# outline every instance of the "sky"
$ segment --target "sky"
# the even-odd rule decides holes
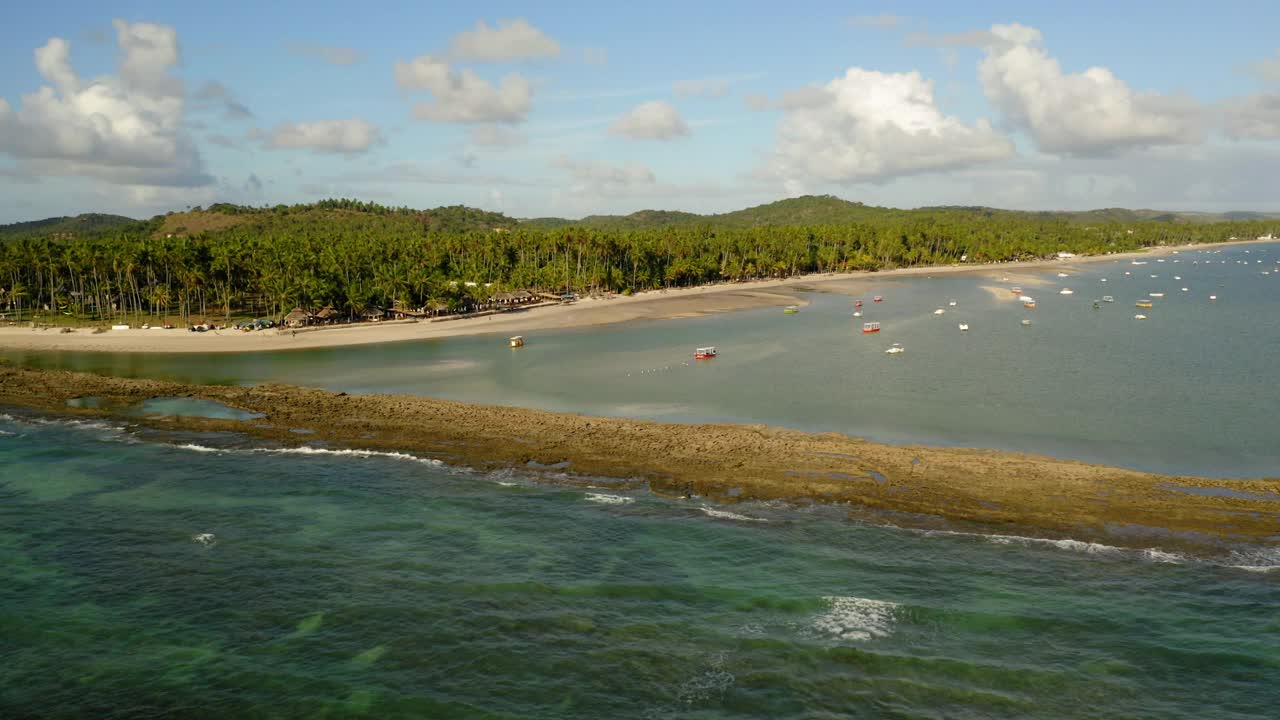
[[[344,197],[418,208],[462,204],[524,217],[626,213],[649,208],[718,213],[806,193],[890,206],[981,205],[1020,209],[1148,208],[1211,211],[1280,208],[1280,3],[1239,1],[1139,3],[913,2],[648,2],[642,3],[374,2],[361,6],[323,1],[184,3],[63,0],[26,6],[0,24],[0,223],[87,212],[112,212],[139,218],[223,201],[256,206]]]

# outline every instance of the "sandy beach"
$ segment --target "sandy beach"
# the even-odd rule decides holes
[[[133,353],[233,353],[320,348],[396,342],[481,334],[523,334],[542,329],[582,327],[640,320],[664,320],[754,308],[805,304],[799,293],[816,291],[855,294],[873,291],[877,282],[899,277],[913,277],[963,273],[984,274],[996,282],[1032,287],[1049,282],[1034,274],[1050,268],[1065,270],[1083,264],[1146,257],[1263,241],[1238,241],[1208,245],[1163,246],[1137,252],[1011,263],[917,267],[875,272],[813,274],[777,280],[764,280],[655,291],[603,299],[585,299],[570,305],[547,305],[507,313],[439,322],[409,321],[355,324],[294,332],[271,330],[248,333],[229,330],[195,334],[184,329],[130,329],[97,333],[86,327],[71,333],[25,327],[0,327],[0,349]]]
[[[248,387],[206,386],[0,366],[0,404],[64,416],[111,418],[163,441],[172,432],[227,431],[288,447],[320,442],[326,447],[412,453],[454,465],[482,469],[555,467],[544,481],[584,485],[610,483],[677,497],[847,504],[852,515],[902,524],[927,524],[941,518],[999,528],[1017,527],[1148,547],[1153,540],[1141,528],[1158,534],[1162,543],[1212,544],[1216,538],[1273,542],[1280,515],[1280,480],[1221,480],[1166,476],[1026,454],[972,449],[885,445],[835,433],[814,434],[759,425],[721,424],[689,425],[462,403],[407,395],[359,395],[282,385]],[[152,397],[199,398],[263,415],[251,421],[140,415],[131,408]],[[67,399],[96,397],[97,408],[68,408]],[[191,442],[189,434],[169,441]]]

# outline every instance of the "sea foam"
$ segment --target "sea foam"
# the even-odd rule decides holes
[[[604,504],[619,505],[628,504],[634,502],[634,498],[603,493],[585,493],[585,499],[589,501]]]
[[[291,448],[216,448],[190,443],[170,446],[194,452],[222,454],[226,453],[285,454],[323,456],[339,456],[363,458],[384,458],[421,463],[435,467],[441,467],[445,464],[437,459],[419,457],[411,454],[389,451],[381,451],[350,449],[329,449],[304,446]]]
[[[724,510],[717,509],[706,506],[700,506],[699,510],[709,517],[738,521],[749,522],[768,522],[763,518],[752,517]]]
[[[821,633],[838,639],[852,641],[864,641],[887,637],[892,634],[899,605],[889,601],[847,596],[827,596],[822,599],[830,605],[827,611],[816,616],[812,622],[813,628]]]

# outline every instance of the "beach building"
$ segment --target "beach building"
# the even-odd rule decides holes
[[[312,316],[311,314],[298,307],[294,307],[283,319],[283,325],[287,327],[294,328],[305,326],[310,323]]]
[[[312,316],[312,321],[317,324],[333,324],[340,321],[340,314],[331,306],[326,306]]]

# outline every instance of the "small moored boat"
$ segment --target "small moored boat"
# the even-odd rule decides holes
[[[1010,292],[1016,295],[1021,295],[1023,291],[1022,288],[1018,287],[1013,287]]]
[[[863,306],[863,301],[861,300],[856,300],[854,305],[857,309]]]
[[[1025,319],[1021,320],[1021,325],[1025,326],[1029,326],[1032,325],[1032,321],[1029,319]]]
[[[696,349],[694,355],[695,359],[711,359],[717,357],[717,349],[713,346],[709,346],[707,347],[701,347]]]
[[[1147,316],[1143,314],[1136,314],[1133,319],[1140,320],[1146,320]]]
[[[1106,295],[1102,297],[1102,302],[1111,303],[1115,302],[1114,301],[1114,297],[1109,295]]]
[[[1073,291],[1068,288],[1064,288],[1059,291],[1060,296],[1061,295],[1073,295]]]
[[[1135,303],[1135,307],[1142,308],[1152,308],[1153,304],[1151,300],[1140,300]]]
[[[949,300],[948,306],[953,307],[957,306],[957,301],[953,299]]]
[[[877,303],[882,302],[883,299],[882,296],[873,296],[873,301]]]
[[[968,331],[969,329],[969,325],[965,323],[959,323],[958,327],[960,331]]]
[[[934,311],[934,315],[942,315],[946,312],[943,308],[939,308]]]
[[[799,311],[799,307],[795,305],[789,305],[784,308],[784,314],[797,314]]]
[[[853,317],[862,317],[863,315],[862,311],[858,310],[855,310],[852,314]]]
[[[897,354],[905,352],[905,350],[900,343],[895,343],[884,352],[887,354]]]
[[[523,336],[513,336],[509,338],[509,347],[514,348],[523,347],[525,343]]]
[[[880,332],[881,327],[879,322],[867,322],[863,324],[862,331],[864,333],[873,333]]]
[[[1150,291],[1149,296],[1153,298],[1160,298],[1164,297],[1164,293],[1160,292],[1151,292]]]

